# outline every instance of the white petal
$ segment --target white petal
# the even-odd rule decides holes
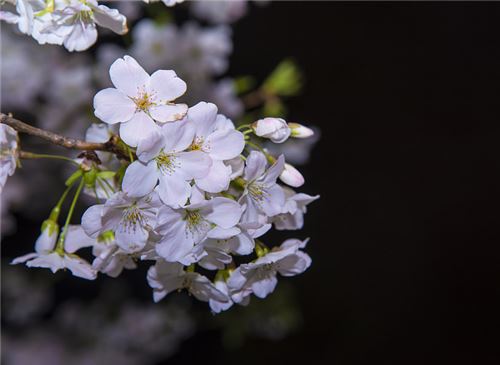
[[[230,129],[223,130],[218,130],[211,134],[207,138],[206,144],[210,150],[207,151],[213,159],[222,160],[228,160],[238,156],[242,152],[245,145],[244,137],[242,133],[238,131]]]
[[[202,137],[207,137],[214,129],[218,110],[216,106],[212,103],[201,102],[188,109],[188,120],[194,123],[196,127],[196,132],[197,136]]]
[[[161,128],[156,131],[150,134],[141,140],[138,144],[136,152],[138,157],[142,162],[147,163],[158,155],[165,144],[163,133],[162,133]]]
[[[139,91],[143,91],[148,83],[150,78],[146,71],[138,64],[136,60],[129,56],[124,56],[124,58],[117,59],[110,67],[110,77],[115,87],[130,97],[137,97]]]
[[[42,231],[40,235],[37,239],[35,243],[35,251],[40,254],[45,254],[54,250],[56,242],[58,235],[58,229],[54,229],[51,233],[51,228],[47,228]]]
[[[64,41],[64,45],[68,51],[82,51],[87,49],[95,43],[97,39],[97,32],[95,24],[93,23],[77,22],[74,26],[71,32]]]
[[[88,236],[83,229],[81,225],[69,225],[65,241],[64,248],[66,252],[73,253],[84,247],[88,247],[92,246],[96,243],[96,239]]]
[[[150,84],[150,90],[154,92],[155,98],[158,102],[163,103],[171,102],[184,94],[187,90],[187,86],[185,82],[177,76],[175,72],[171,70],[158,70],[151,75]]]
[[[54,273],[61,269],[65,267],[62,257],[57,253],[53,252],[53,253],[46,255],[41,255],[25,264],[29,267],[33,267],[48,268]]]
[[[84,260],[78,257],[71,256],[65,255],[63,258],[64,265],[71,271],[73,275],[85,279],[92,280],[96,279],[96,272],[92,268],[90,264]]]
[[[11,261],[12,266],[13,265],[23,263],[39,256],[39,254],[35,253],[30,253],[16,258]]]
[[[174,175],[171,176],[167,175],[160,175],[160,180],[159,184],[156,189],[163,203],[175,208],[177,208],[184,205],[189,197],[191,192],[191,185],[183,179],[178,176]]]
[[[266,158],[264,154],[258,151],[251,151],[246,161],[246,166],[244,174],[244,179],[248,181],[254,180],[258,178],[264,174],[267,163]]]
[[[285,203],[285,195],[283,189],[279,185],[275,184],[266,190],[267,194],[261,202],[262,209],[266,215],[271,216],[276,215],[280,213],[282,208]]]
[[[172,262],[177,261],[187,255],[194,247],[194,242],[192,236],[188,234],[185,222],[178,220],[172,224],[168,230],[164,231],[161,239],[156,246],[156,252],[167,261]]]
[[[95,205],[88,208],[82,217],[82,227],[87,235],[93,238],[97,238],[102,229],[102,217],[104,205]]]
[[[219,226],[223,228],[230,228],[234,226],[239,222],[242,212],[242,207],[235,201],[227,198],[221,197],[217,197],[210,200],[209,209],[205,208],[201,209],[202,213],[208,221],[212,222]]]
[[[276,161],[267,171],[265,176],[264,183],[268,184],[275,183],[278,177],[282,172],[284,168],[285,160],[283,155],[280,155]]]
[[[130,146],[137,147],[140,142],[144,139],[149,137],[152,134],[159,132],[160,128],[146,113],[141,111],[135,113],[131,119],[131,120],[127,122],[120,125],[120,136],[122,140]]]
[[[165,140],[165,144],[164,148],[165,152],[178,152],[183,151],[189,147],[192,143],[195,135],[195,130],[194,125],[184,120],[171,123],[168,123],[162,126],[161,130]]]
[[[175,172],[178,173],[186,180],[188,180],[205,177],[207,175],[212,164],[212,160],[210,158],[206,153],[199,151],[192,151],[188,152],[181,152],[176,155],[176,161],[179,166]]]
[[[145,247],[148,237],[148,232],[145,228],[141,226],[140,222],[136,222],[134,225],[132,222],[126,222],[126,223],[122,221],[115,232],[116,244],[124,251],[128,253],[132,253],[137,252],[141,250]]]
[[[286,276],[294,276],[303,273],[311,264],[311,258],[305,252],[299,251],[294,255],[290,255],[279,261],[278,270],[281,275]]]
[[[271,276],[263,277],[263,278],[252,283],[252,290],[255,295],[260,298],[264,298],[268,296],[269,294],[273,292],[277,284],[277,279],[275,275],[269,275]]]
[[[227,190],[229,186],[231,173],[231,167],[226,165],[221,161],[213,160],[210,168],[207,175],[200,179],[195,180],[197,186],[203,190],[210,193],[216,193]]]
[[[173,105],[159,105],[150,107],[149,111],[152,117],[156,120],[160,122],[171,122],[180,120],[184,118],[187,112],[188,108],[186,104],[175,104]]]
[[[94,98],[94,114],[105,123],[112,124],[129,121],[134,115],[136,107],[133,101],[121,92],[113,88],[108,88],[98,92]]]
[[[122,187],[123,191],[132,197],[142,197],[152,192],[158,181],[159,173],[155,161],[150,161],[149,163],[145,164],[139,161],[136,161],[127,167],[123,178]]]
[[[94,13],[94,18],[96,23],[101,26],[109,29],[116,33],[121,35],[125,34],[128,30],[127,26],[126,17],[119,13],[119,11],[115,9],[111,9],[104,5],[100,5],[97,7],[93,7]]]

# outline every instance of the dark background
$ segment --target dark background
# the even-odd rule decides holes
[[[302,169],[307,180],[304,190],[310,193],[321,193],[322,199],[310,206],[304,236],[312,236],[307,250],[313,258],[313,267],[302,276],[290,281],[298,287],[304,322],[301,331],[280,342],[252,341],[236,352],[224,351],[216,337],[203,334],[186,343],[169,363],[270,364],[295,363],[344,364],[441,364],[445,363],[500,364],[498,309],[500,241],[498,203],[500,155],[498,139],[500,135],[499,89],[500,81],[500,4],[361,3],[307,2],[277,2],[263,8],[253,7],[250,15],[236,24],[231,74],[255,73],[263,78],[284,56],[292,56],[304,71],[307,81],[303,95],[290,101],[290,119],[316,125],[322,129],[322,139],[314,150],[310,164]]]
[[[362,3],[306,2],[274,2],[264,7],[252,6],[249,15],[235,24],[230,76],[253,74],[262,81],[284,57],[293,57],[302,69],[307,81],[302,95],[289,100],[289,120],[320,126],[323,136],[313,152],[310,164],[301,169],[307,179],[304,192],[321,195],[321,199],[311,205],[300,238],[311,237],[308,249],[314,264],[305,274],[279,283],[295,287],[302,314],[302,327],[280,342],[249,338],[240,349],[228,350],[217,331],[204,330],[183,344],[178,353],[165,364],[339,364],[500,364],[499,330],[500,244],[498,203],[500,156],[498,139],[500,135],[499,87],[500,83],[500,4]],[[8,259],[27,252],[40,222],[21,221],[24,230],[10,241],[25,241],[26,247],[3,253]],[[93,295],[94,282],[65,279],[57,295]],[[150,301],[150,291],[141,272],[134,289]]]

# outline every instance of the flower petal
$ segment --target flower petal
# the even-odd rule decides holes
[[[152,117],[156,120],[160,122],[172,122],[183,119],[187,113],[188,107],[186,104],[178,104],[166,105],[163,104],[150,107],[149,111]]]
[[[137,147],[140,142],[144,139],[149,137],[152,134],[158,132],[160,127],[144,112],[140,111],[135,113],[131,119],[127,122],[120,125],[120,136],[122,140],[130,146]]]
[[[231,173],[231,167],[226,165],[221,161],[213,160],[210,168],[207,175],[200,179],[196,179],[196,185],[201,189],[207,192],[212,193],[216,193],[227,190],[229,186]]]
[[[129,121],[134,115],[136,107],[133,101],[121,92],[113,88],[108,88],[98,92],[95,96],[93,101],[94,109],[94,114],[105,123],[112,124]]]
[[[207,147],[209,150],[207,151],[213,159],[220,160],[228,160],[236,157],[241,154],[244,148],[245,144],[244,136],[241,132],[231,129],[225,129],[223,130],[218,130],[208,136],[206,142]]]
[[[150,161],[149,163],[145,164],[140,161],[136,161],[127,167],[123,178],[122,187],[123,191],[132,197],[141,197],[146,195],[153,191],[158,179],[159,173],[155,161]]]
[[[177,76],[175,72],[171,70],[158,70],[151,75],[150,84],[150,89],[155,95],[156,100],[161,103],[165,103],[170,102],[176,99],[184,94],[187,90],[187,86],[185,82]]]
[[[129,56],[124,56],[124,58],[117,59],[110,67],[110,77],[114,86],[125,94],[130,97],[137,97],[139,91],[145,91],[145,88],[149,81],[150,77],[144,69],[139,65],[135,59]]]

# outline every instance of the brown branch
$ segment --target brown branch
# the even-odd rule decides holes
[[[58,134],[37,128],[23,122],[14,118],[9,114],[0,113],[0,122],[10,126],[18,132],[27,134],[38,137],[52,143],[69,149],[73,149],[91,151],[105,151],[113,153],[119,158],[127,160],[129,159],[128,151],[120,145],[119,140],[117,136],[112,136],[109,141],[102,143],[88,142],[72,138],[62,136]]]

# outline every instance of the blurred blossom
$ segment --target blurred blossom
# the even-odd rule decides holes
[[[15,35],[5,27],[2,27],[1,38],[1,49],[2,59],[0,64],[1,70],[1,107],[3,111],[15,108],[29,109],[31,105],[35,102],[37,95],[46,85],[48,74],[48,63],[43,60],[49,56],[51,49],[47,47],[40,48],[34,53],[35,44],[32,40]]]
[[[208,1],[195,1],[191,2],[191,7],[190,9],[193,14],[199,18],[215,24],[228,24],[236,21],[245,15],[248,9],[247,0],[216,1]]]
[[[39,280],[32,280],[26,271],[17,267],[4,265],[2,269],[2,290],[1,290],[4,307],[9,309],[2,313],[4,320],[11,324],[17,325],[21,325],[40,317],[49,308],[52,303],[52,293],[46,282]]]

